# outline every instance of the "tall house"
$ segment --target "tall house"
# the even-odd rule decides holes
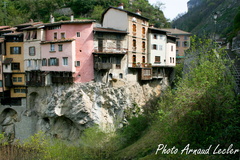
[[[3,69],[4,79],[6,90],[10,90],[10,97],[18,99],[20,102],[20,98],[22,98],[26,97],[25,75],[24,70],[24,60],[23,37],[23,33],[19,32],[13,32],[15,33],[10,33],[5,35],[6,54],[3,57]]]
[[[148,52],[149,52],[148,57],[149,63],[153,64],[152,65],[153,71],[153,78],[161,78],[165,77],[168,72],[172,70],[173,66],[174,68],[176,64],[176,37],[170,36],[167,34],[168,32],[157,28],[149,27],[149,29],[148,34],[149,32],[148,39],[148,47],[149,45]]]
[[[148,24],[149,19],[142,16],[141,17],[141,13],[138,9],[135,13],[124,10],[122,4],[121,4],[117,7],[110,7],[103,13],[102,22],[103,27],[108,28],[112,28],[128,32],[127,40],[128,42],[128,68],[129,66],[128,75],[128,79],[133,81],[140,80],[149,80],[152,78],[151,75],[152,71],[147,62],[148,62],[147,55],[147,34],[148,28],[149,22]]]
[[[88,82],[94,79],[93,58],[92,52],[93,50],[93,20],[74,20],[72,16],[70,21],[52,22],[44,25],[45,33],[45,41],[41,41],[41,58],[42,62],[41,71],[44,71],[44,75],[50,75],[49,77],[45,77],[49,83],[59,83]]]
[[[41,63],[42,63],[41,58],[41,47],[40,43],[45,40],[45,32],[43,28],[44,27],[43,23],[35,23],[37,24],[21,29],[23,30],[24,38],[24,68],[26,75],[26,85],[29,86],[41,86],[44,84],[42,78],[42,72],[40,71]]]
[[[94,28],[94,52],[93,50],[94,59],[95,79],[96,81],[107,82],[115,80],[115,81],[120,80],[126,80],[128,67],[127,64],[127,36],[127,32],[125,31],[118,30],[106,28]]]
[[[5,84],[4,82],[4,78],[3,69],[4,65],[3,62],[6,54],[5,45],[6,47],[5,42],[5,40],[4,35],[9,33],[13,33],[16,29],[17,28],[12,28],[9,26],[0,26],[0,93],[1,103],[5,104],[4,103],[5,101],[9,101],[4,99],[9,98],[10,98],[10,91],[9,89],[7,90],[4,84]]]
[[[162,28],[162,30],[169,32],[168,35],[170,35],[174,36],[178,38],[176,42],[176,53],[177,63],[181,63],[181,62],[183,59],[185,55],[185,50],[189,49],[190,47],[190,37],[192,34],[188,32],[175,28]]]

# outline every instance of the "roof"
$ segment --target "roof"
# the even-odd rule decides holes
[[[149,27],[148,29],[153,31],[162,32],[167,33],[165,34],[169,33],[170,33],[170,32],[162,29],[153,27]]]
[[[136,13],[125,10],[117,7],[114,7],[110,6],[109,8],[104,11],[102,15],[101,22],[103,21],[103,18],[107,11],[111,9],[115,9],[120,11],[125,12],[130,15],[143,19],[147,20],[148,22],[149,19],[140,15]]]
[[[0,26],[0,30],[5,29],[11,28],[9,27],[11,26]]]
[[[168,34],[177,35],[190,35],[188,36],[193,35],[189,32],[188,32],[175,28],[164,28],[160,29],[171,33]]]
[[[23,27],[32,26],[38,24],[42,24],[44,22],[31,22],[33,21],[21,24],[16,25],[15,27]]]
[[[65,21],[61,21],[50,23],[45,23],[44,26],[52,26],[64,24],[72,24],[87,23],[92,23],[96,21],[94,20],[87,19],[85,20],[76,20],[70,21],[72,20]]]
[[[96,27],[95,29],[94,27],[94,31],[99,32],[103,32],[114,33],[118,33],[127,34],[128,32],[121,30],[120,30],[109,28]]]
[[[50,41],[42,41],[41,44],[55,43],[59,43],[70,42],[74,41],[76,39],[71,39],[73,38],[69,39],[62,39]]]
[[[21,32],[15,32],[13,33],[7,33],[3,35],[5,36],[20,36],[24,34]]]
[[[3,62],[3,64],[10,64],[13,60],[13,58],[6,58]]]
[[[38,29],[44,27],[44,24],[40,23],[42,24],[38,24],[31,26],[20,29],[22,30],[31,30]]]

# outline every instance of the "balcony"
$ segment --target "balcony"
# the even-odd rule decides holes
[[[112,63],[107,63],[99,62],[95,62],[94,67],[94,68],[98,70],[105,69],[105,70],[108,69],[112,69]]]
[[[150,63],[143,63],[137,62],[139,63],[132,62],[134,63],[129,63],[128,67],[129,66],[131,68],[151,68],[152,66],[152,64]]]
[[[57,77],[53,76],[52,79],[52,83],[73,83],[74,79],[73,77]]]
[[[117,48],[103,47],[95,47],[94,49],[94,53],[97,54],[126,54],[128,50],[124,48]]]

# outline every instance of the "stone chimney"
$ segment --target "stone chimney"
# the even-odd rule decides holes
[[[141,15],[141,12],[138,8],[136,11],[136,14]]]
[[[52,14],[50,16],[50,23],[54,23],[55,21],[55,20]]]
[[[124,9],[124,3],[120,3],[117,8],[122,9]]]
[[[71,21],[74,21],[74,16],[75,15],[71,14]]]

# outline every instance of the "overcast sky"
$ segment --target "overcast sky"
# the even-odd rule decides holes
[[[190,0],[148,0],[151,4],[155,4],[157,1],[165,4],[163,9],[162,9],[164,13],[165,17],[171,20],[172,20],[180,13],[188,12],[187,11],[187,2]]]

